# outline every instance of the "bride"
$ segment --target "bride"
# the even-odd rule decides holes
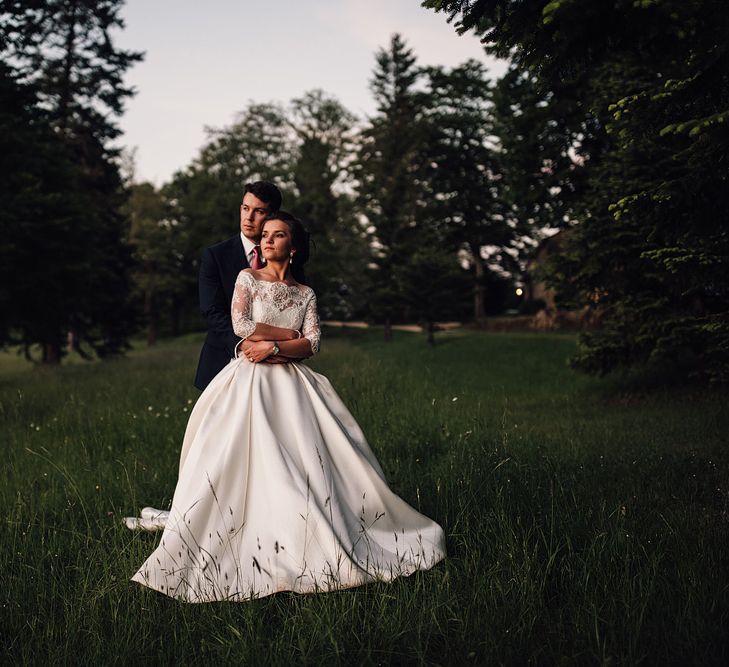
[[[159,545],[133,576],[134,581],[186,602],[246,601],[286,590],[302,593],[342,589],[376,581],[385,581],[431,567],[446,555],[442,527],[416,511],[388,488],[381,468],[358,425],[325,378],[296,361],[275,363],[283,359],[297,360],[318,352],[320,335],[315,293],[294,279],[290,270],[308,255],[308,236],[296,217],[282,211],[270,215],[263,228],[261,247],[267,265],[260,270],[245,269],[237,278],[232,305],[234,333],[251,343],[214,378],[193,407],[184,437],[177,484],[169,513],[147,509],[145,522],[165,526]]]

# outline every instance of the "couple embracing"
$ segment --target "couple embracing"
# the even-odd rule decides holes
[[[309,255],[309,238],[300,220],[280,209],[281,194],[273,183],[257,182],[245,186],[240,212],[241,234],[205,250],[200,271],[200,305],[209,327],[194,383],[203,391],[190,415],[183,440],[177,484],[169,513],[148,509],[147,521],[164,528],[159,544],[132,580],[186,602],[245,601],[284,591],[304,593],[338,590],[376,581],[387,581],[434,565],[446,555],[441,527],[414,509],[389,489],[383,472],[358,425],[326,378],[299,362],[319,351],[320,331],[314,290],[303,284],[302,267]]]

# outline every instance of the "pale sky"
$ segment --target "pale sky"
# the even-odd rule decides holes
[[[114,41],[121,47],[146,51],[146,59],[129,70],[125,81],[137,88],[137,95],[129,101],[120,122],[123,145],[137,148],[137,180],[150,180],[159,186],[192,160],[205,140],[204,126],[222,127],[230,124],[249,101],[286,103],[308,90],[319,88],[335,96],[360,119],[375,111],[369,87],[376,49],[387,46],[392,34],[399,31],[422,65],[454,66],[472,57],[487,64],[494,78],[503,73],[506,65],[485,55],[477,37],[470,35],[459,37],[444,15],[420,7],[420,0],[146,0],[128,0],[121,13],[127,25]]]

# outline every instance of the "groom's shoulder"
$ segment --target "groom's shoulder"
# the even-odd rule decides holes
[[[240,244],[241,243],[239,234],[230,238],[207,247],[206,251],[216,255],[222,252],[224,252],[235,246],[236,243]]]

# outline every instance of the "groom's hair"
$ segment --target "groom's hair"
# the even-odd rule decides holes
[[[282,202],[282,196],[280,191],[277,186],[270,182],[266,181],[258,181],[245,184],[242,197],[247,193],[251,193],[259,199],[269,205],[269,212],[275,212],[280,209]]]

